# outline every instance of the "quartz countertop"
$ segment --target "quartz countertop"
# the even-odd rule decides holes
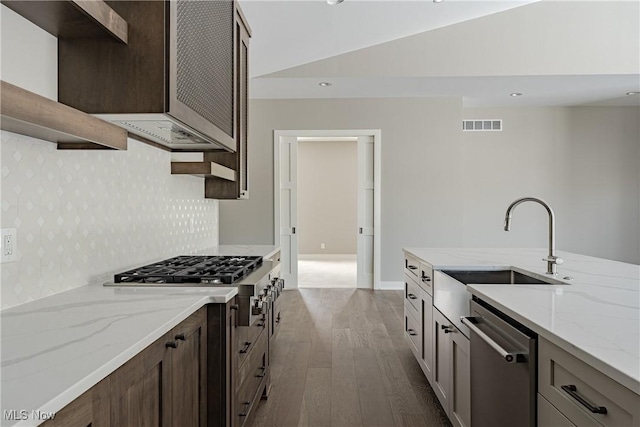
[[[466,288],[473,294],[484,300],[555,344],[604,373],[636,393],[640,395],[640,266],[636,265],[571,253],[558,251],[557,255],[565,261],[558,267],[558,275],[553,278],[564,283],[559,285],[470,285]],[[547,256],[547,249],[408,248],[404,249],[437,270],[496,269],[516,267],[546,277],[546,262],[541,260]]]
[[[195,288],[148,288],[85,286],[5,310],[0,313],[2,333],[1,340],[2,366],[1,377],[3,418],[0,424],[4,426],[39,425],[36,420],[13,421],[4,419],[5,410],[56,412],[89,389],[204,305],[210,303],[226,303],[237,294],[237,287]]]
[[[32,411],[57,412],[203,306],[210,303],[226,303],[238,293],[234,285],[213,288],[187,287],[106,287],[94,285],[78,288],[8,309],[0,312],[1,333],[1,356],[2,426],[34,426],[41,422],[32,418],[25,420],[6,420],[3,413],[8,410],[26,410],[30,416]],[[221,245],[200,250],[196,254],[211,255],[228,255],[272,257],[280,247],[269,245]]]

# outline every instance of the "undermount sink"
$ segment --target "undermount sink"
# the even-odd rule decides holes
[[[464,284],[538,284],[545,285],[562,284],[564,283],[551,279],[547,279],[543,280],[511,269],[505,270],[459,270],[461,271],[444,270],[441,272]]]

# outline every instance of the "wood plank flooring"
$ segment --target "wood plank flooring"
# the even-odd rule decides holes
[[[403,337],[403,295],[401,291],[375,291],[351,289],[302,289],[285,291],[281,297],[282,322],[274,343],[275,349],[271,357],[272,389],[268,400],[261,401],[247,424],[252,427],[288,427],[292,426],[345,427],[423,427],[450,426],[448,419]]]

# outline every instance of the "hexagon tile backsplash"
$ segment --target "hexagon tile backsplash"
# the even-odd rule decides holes
[[[1,305],[3,309],[88,284],[99,284],[112,279],[114,273],[161,259],[216,245],[218,241],[218,201],[205,199],[202,179],[190,176],[172,176],[170,172],[171,153],[129,139],[128,151],[94,150],[58,150],[53,143],[2,131],[0,152],[1,166],[0,222],[2,228],[16,228],[18,236],[18,259],[14,262],[1,264]],[[190,233],[191,217],[195,222],[195,233]]]

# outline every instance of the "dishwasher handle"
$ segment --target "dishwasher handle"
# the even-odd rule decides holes
[[[462,316],[461,319],[462,323],[468,327],[468,328],[493,349],[508,363],[517,363],[523,359],[518,357],[526,353],[520,352],[508,351],[498,344],[479,328],[476,325],[478,322],[475,317],[468,317]]]

